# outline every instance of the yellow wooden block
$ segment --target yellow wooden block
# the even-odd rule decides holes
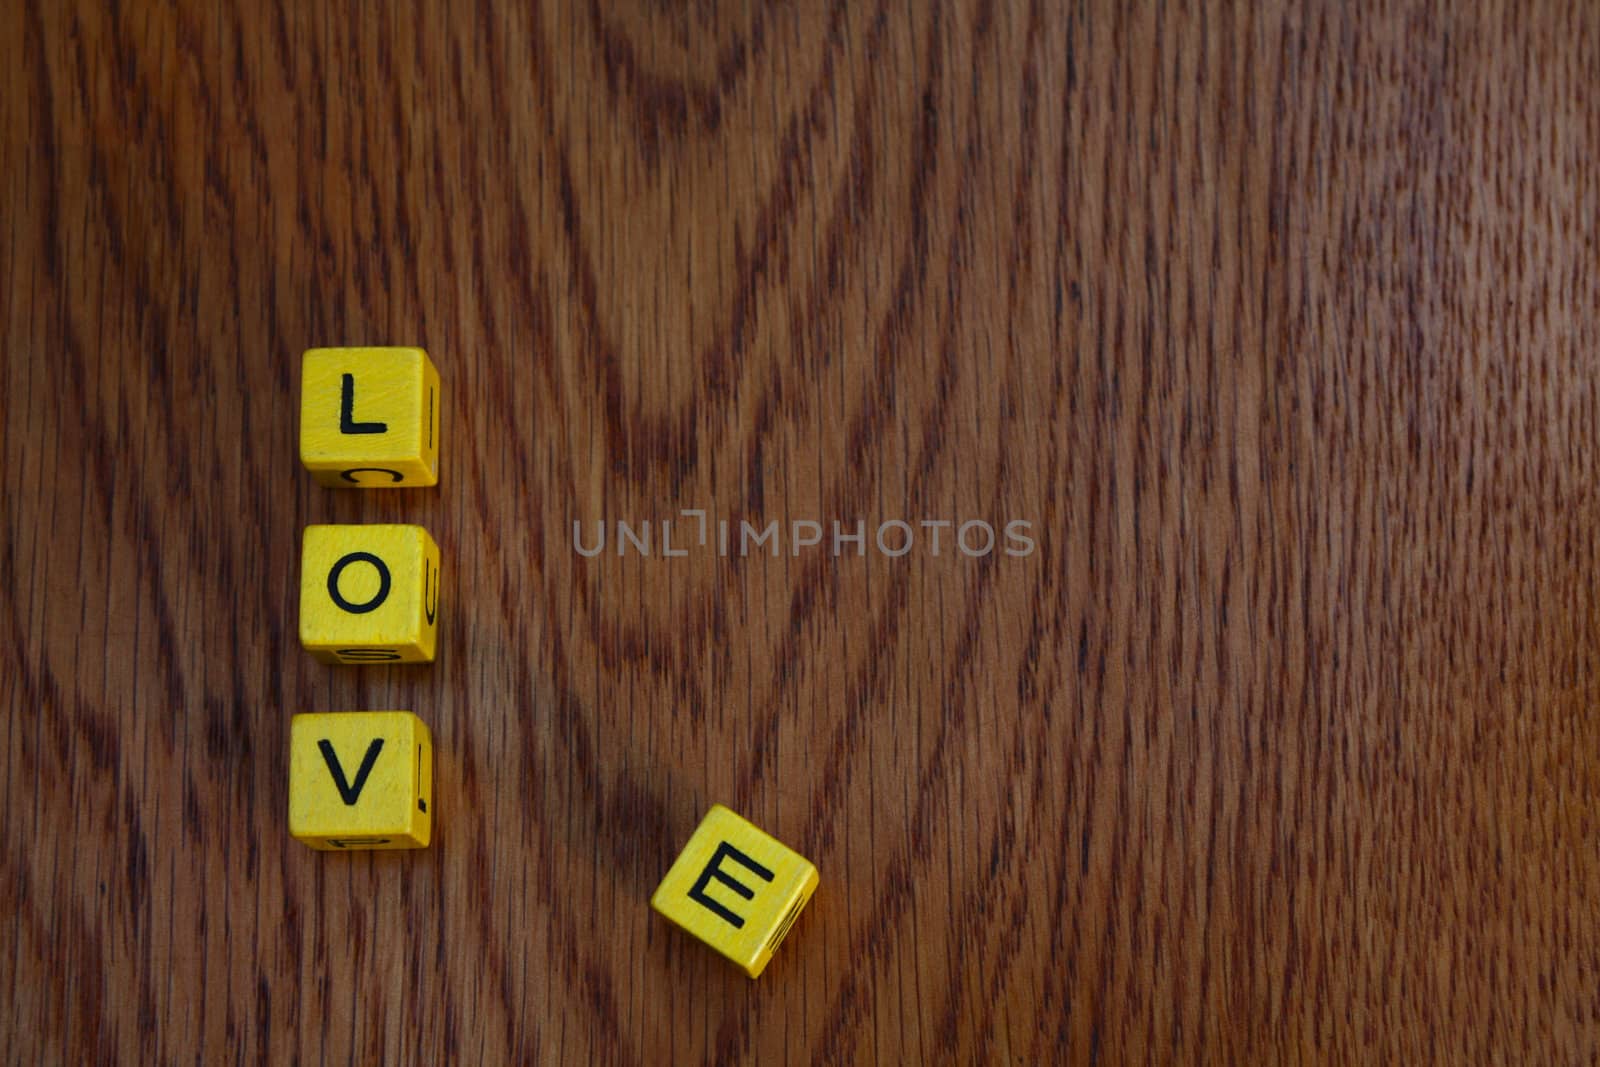
[[[300,634],[302,645],[321,661],[332,663],[431,662],[435,658],[440,584],[440,552],[426,530],[416,525],[310,525],[304,530],[301,585]]]
[[[423,349],[404,347],[311,348],[303,356],[300,447],[302,462],[324,486],[347,488],[383,488],[397,486],[430,486],[438,483],[440,396],[439,375]]]
[[[653,895],[652,908],[742,967],[752,979],[761,973],[818,884],[818,872],[810,862],[722,805],[713,805]]]
[[[433,801],[431,737],[426,726],[410,711],[299,714],[292,717],[290,728],[289,824],[292,836],[319,850],[400,849],[425,847],[430,843]]]

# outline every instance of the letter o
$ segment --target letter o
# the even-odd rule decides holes
[[[991,552],[995,543],[995,532],[992,526],[983,520],[971,520],[958,527],[958,543],[962,552],[968,556],[977,557],[985,556]],[[987,541],[981,550],[975,551],[968,547],[966,533],[973,526],[981,527],[987,535]]]
[[[884,555],[893,558],[897,558],[906,554],[911,551],[914,541],[914,532],[909,524],[899,519],[893,519],[883,522],[879,527],[876,534],[876,542],[879,549]],[[904,542],[897,550],[891,550],[885,542],[884,531],[891,528],[898,528],[904,532]]]
[[[367,552],[352,552],[341,557],[329,572],[327,587],[331,598],[338,607],[351,614],[364,614],[376,609],[387,599],[391,588],[391,575],[386,565],[379,557]],[[379,576],[379,587],[377,593],[369,600],[361,604],[355,604],[347,600],[340,592],[338,586],[339,578],[346,566],[358,562],[367,562],[376,568]]]

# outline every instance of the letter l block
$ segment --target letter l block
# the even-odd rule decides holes
[[[313,348],[305,352],[302,363],[300,450],[303,464],[321,484],[337,489],[431,486],[438,483],[441,393],[438,373],[424,349],[404,347]]]

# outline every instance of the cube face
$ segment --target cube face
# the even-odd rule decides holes
[[[313,525],[306,527],[303,538],[300,621],[301,644],[319,660],[332,663],[430,662],[435,658],[441,573],[439,549],[425,529],[412,525]]]
[[[440,397],[439,375],[423,349],[400,347],[357,347],[308,349],[303,358],[300,446],[302,462],[322,485],[343,488],[381,488],[436,485],[438,480]]]
[[[291,835],[313,848],[331,851],[420,848],[429,845],[433,812],[431,736],[424,723],[409,711],[300,714],[291,719],[289,813]]]
[[[817,870],[810,862],[722,805],[713,805],[651,898],[652,908],[744,969],[751,979],[760,975],[819,882]]]

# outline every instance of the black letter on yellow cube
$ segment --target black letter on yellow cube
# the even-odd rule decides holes
[[[291,835],[318,850],[426,848],[431,838],[432,750],[430,733],[420,719],[408,711],[301,714],[291,718],[289,817]]]
[[[435,657],[441,554],[424,528],[412,525],[313,525],[306,528],[303,541],[300,634],[303,646],[321,661],[334,663],[431,662]]]

